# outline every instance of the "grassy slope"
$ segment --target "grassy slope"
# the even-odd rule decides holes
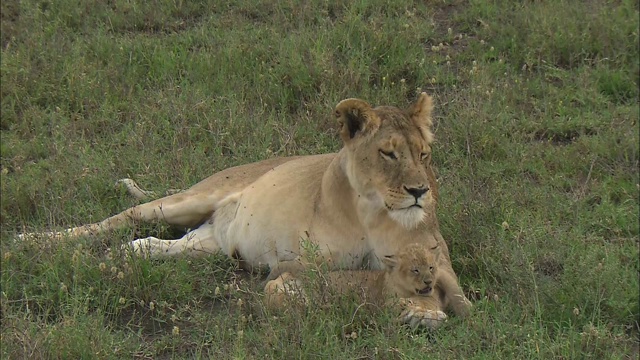
[[[226,6],[218,1],[2,1],[1,122],[1,344],[2,358],[189,358],[195,356],[223,358],[422,358],[427,354],[437,358],[620,358],[637,352],[639,311],[638,181],[638,4],[633,1],[478,1],[448,0],[425,2],[370,0],[356,2],[238,1]],[[169,237],[172,231],[161,226],[132,229],[74,243],[40,245],[15,242],[14,235],[24,229],[59,228],[101,219],[135,203],[112,185],[117,178],[132,177],[150,189],[185,188],[219,169],[274,156],[328,152],[339,148],[331,112],[338,100],[356,96],[377,104],[407,105],[421,89],[435,95],[438,104],[434,160],[438,167],[442,197],[438,215],[464,288],[475,294],[475,314],[467,321],[453,319],[435,335],[398,330],[386,312],[335,298],[333,309],[271,313],[261,307],[258,280],[235,270],[225,258],[121,261],[107,259],[103,251],[147,232]]]

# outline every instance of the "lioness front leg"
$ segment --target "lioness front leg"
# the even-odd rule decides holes
[[[456,278],[446,271],[442,271],[439,277],[439,284],[444,294],[444,306],[451,308],[455,315],[463,318],[469,315],[472,307],[471,303],[464,294]]]
[[[155,192],[141,188],[134,180],[128,178],[124,178],[116,181],[116,186],[124,186],[128,193],[135,198],[139,200],[147,200],[158,197]],[[184,191],[180,189],[169,189],[165,191],[165,196],[169,196]]]

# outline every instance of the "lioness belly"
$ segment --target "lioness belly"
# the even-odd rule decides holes
[[[218,210],[213,220],[216,224],[216,232],[222,251],[228,254],[237,254],[249,265],[254,267],[264,265],[275,266],[278,262],[292,260],[300,255],[300,242],[307,232],[314,215],[314,204],[319,194],[323,172],[335,154],[328,155],[310,156],[288,162],[273,169],[245,188],[237,201]]]

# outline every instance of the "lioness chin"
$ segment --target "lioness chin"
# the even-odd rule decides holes
[[[273,159],[222,170],[185,191],[132,207],[100,222],[68,229],[60,232],[25,234],[21,238],[44,236],[56,239],[86,236],[143,222],[163,221],[171,225],[193,229],[180,239],[166,240],[150,237],[136,240],[128,245],[138,255],[155,257],[182,254],[196,256],[219,252],[241,259],[241,263],[249,269],[266,266],[270,269],[269,280],[284,272],[296,273],[312,262],[324,262],[331,269],[357,269],[366,265],[373,269],[381,269],[384,256],[394,254],[409,243],[420,243],[431,247],[440,246],[442,253],[441,271],[456,279],[450,264],[447,246],[440,233],[435,211],[438,197],[437,184],[431,164],[432,124],[432,98],[423,92],[414,104],[405,109],[389,106],[373,107],[363,100],[347,99],[338,103],[334,112],[344,146],[338,153]],[[313,244],[314,253],[306,253],[303,244]]]
[[[448,318],[444,311],[449,307],[457,316],[466,317],[469,313],[471,304],[464,295],[457,281],[445,272],[440,272],[440,247],[429,248],[423,244],[414,243],[406,246],[398,254],[381,259],[386,266],[386,270],[355,270],[334,271],[316,274],[323,290],[329,290],[330,293],[344,295],[356,295],[359,301],[383,306],[399,306],[402,311],[400,319],[405,321],[410,311],[416,312],[416,306],[422,309],[423,315],[415,319],[413,325],[421,324],[435,330]],[[315,296],[302,279],[305,275],[297,276],[287,272],[268,282],[265,287],[265,304],[272,309],[280,309],[294,302],[306,302]]]

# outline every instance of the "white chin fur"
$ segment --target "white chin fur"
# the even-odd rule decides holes
[[[395,210],[389,211],[389,215],[392,219],[400,224],[404,227],[408,229],[413,229],[417,227],[423,220],[425,215],[424,209],[417,207],[411,207],[407,209]]]

